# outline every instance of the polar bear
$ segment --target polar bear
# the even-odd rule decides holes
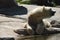
[[[42,34],[45,30],[46,26],[44,26],[44,24],[42,20],[45,18],[49,18],[55,14],[55,10],[54,12],[51,8],[47,7],[43,7],[45,6],[41,7],[38,7],[30,12],[28,14],[28,19],[27,17],[28,21],[26,25],[25,26],[25,27],[27,30],[27,31],[30,35],[33,34]]]
[[[29,17],[27,18],[27,23],[23,25],[25,25],[25,27],[24,27],[27,32],[29,35],[35,35],[35,34],[43,34],[44,32],[46,32],[46,26],[44,25],[43,20],[44,18],[49,18],[55,14],[55,11],[53,11],[51,8],[48,7],[44,7],[44,6],[43,7],[37,7],[36,9],[33,10],[26,15]],[[15,30],[16,33],[19,33],[19,31]],[[49,21],[47,25],[50,26]],[[48,24],[49,24],[49,25]]]

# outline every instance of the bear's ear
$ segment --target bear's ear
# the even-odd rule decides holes
[[[43,11],[45,11],[45,7],[43,5]]]
[[[44,5],[43,8],[44,9],[45,9]]]

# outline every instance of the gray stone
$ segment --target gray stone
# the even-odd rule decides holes
[[[0,0],[0,8],[5,8],[12,7],[16,7],[17,5],[16,0]]]
[[[26,10],[28,9],[22,6],[18,6],[18,3],[17,5],[16,0],[0,0],[0,14],[2,14],[6,16],[11,16],[18,15],[27,14],[28,11]]]
[[[52,27],[60,28],[60,21],[52,20],[51,23]]]

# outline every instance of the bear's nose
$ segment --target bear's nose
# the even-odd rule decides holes
[[[57,11],[52,11],[52,15],[54,15],[56,12]]]

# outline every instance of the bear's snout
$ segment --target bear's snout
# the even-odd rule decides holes
[[[52,11],[52,17],[56,12],[57,11]]]

